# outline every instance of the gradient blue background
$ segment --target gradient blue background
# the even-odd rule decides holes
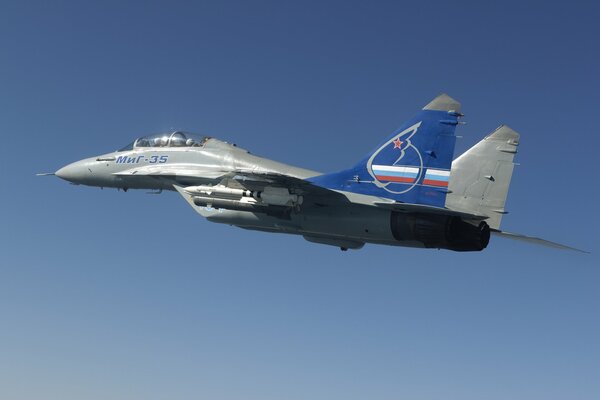
[[[0,7],[0,153],[2,189],[0,218],[0,398],[4,399],[506,399],[597,399],[600,394],[600,353],[597,160],[599,145],[599,6],[590,2],[415,2],[285,1],[129,2],[1,2]],[[250,232],[205,222],[174,192],[158,196],[69,185],[59,179],[34,177],[35,172],[52,172],[67,163],[119,148],[138,136],[174,128],[220,137],[264,156],[324,172],[351,165],[442,90],[462,101],[468,124],[459,128],[458,155],[503,122],[523,134],[503,228],[568,243],[594,252],[589,256],[495,239],[483,253],[460,254],[369,245],[357,252],[310,244],[298,237]]]

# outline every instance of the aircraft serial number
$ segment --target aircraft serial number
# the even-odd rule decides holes
[[[114,163],[121,164],[128,164],[149,163],[147,164],[166,163],[168,160],[169,155],[154,155],[149,157],[141,155],[136,157],[124,156],[118,156]]]

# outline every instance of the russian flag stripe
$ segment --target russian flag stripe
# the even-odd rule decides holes
[[[410,183],[414,182],[415,178],[416,177],[406,177],[392,176],[376,175],[376,178],[380,181],[386,181],[404,183]]]
[[[394,182],[399,183],[413,183],[416,179],[419,173],[419,168],[407,166],[374,165],[372,165],[372,169],[374,173],[376,178],[380,181]]]
[[[450,171],[445,170],[427,169],[423,183],[425,185],[436,186],[440,186],[447,187],[450,175]]]
[[[434,176],[442,178],[448,178],[450,174],[450,171],[444,170],[427,169],[426,174],[428,176]]]
[[[376,165],[372,165],[372,169],[375,175],[385,176],[408,177],[416,178],[419,172],[419,168],[403,166],[392,166]]]
[[[448,181],[444,181],[428,179],[424,179],[423,182],[424,185],[435,186],[440,186],[447,187],[448,185]]]
[[[403,183],[413,183],[419,175],[420,168],[409,166],[371,165],[372,169],[375,176],[379,181],[383,181]],[[423,185],[447,187],[449,182],[450,170],[427,169],[425,175],[423,182]]]

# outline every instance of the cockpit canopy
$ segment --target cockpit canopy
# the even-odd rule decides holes
[[[163,147],[201,147],[211,137],[205,137],[181,131],[174,131],[165,133],[155,134],[139,138],[133,142],[118,151],[134,150],[132,149],[136,148]]]

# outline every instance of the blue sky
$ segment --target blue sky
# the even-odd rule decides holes
[[[599,5],[588,2],[498,2],[298,2],[276,1],[231,2],[4,2],[0,2],[0,171],[3,184],[0,212],[0,397],[14,399],[129,399],[200,398],[223,399],[596,399],[600,391],[600,348],[597,187],[594,183],[598,144]],[[495,239],[484,252],[467,254],[374,246],[351,252],[310,244],[297,237],[250,232],[204,222],[175,192],[155,195],[71,186],[57,179],[34,177],[35,172],[51,172],[72,161],[117,149],[138,136],[174,128],[220,137],[264,156],[325,172],[350,166],[441,91],[461,100],[468,124],[458,130],[457,155],[503,122],[521,133],[521,142],[503,229],[540,236],[593,251],[588,256]]]

